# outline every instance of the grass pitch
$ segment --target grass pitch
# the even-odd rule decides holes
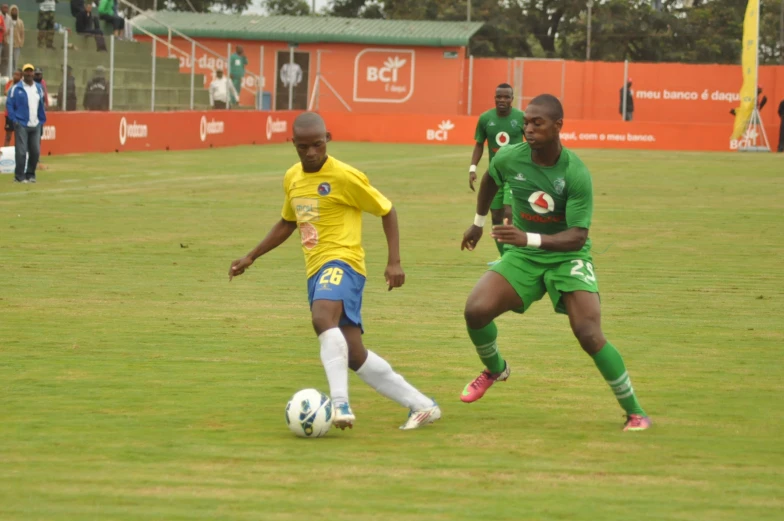
[[[406,286],[388,293],[384,287],[385,243],[379,219],[364,220],[369,275],[365,298],[366,343],[441,405],[445,418],[422,431],[399,432],[406,412],[351,377],[352,405],[358,418],[354,431],[332,431],[322,440],[301,440],[290,435],[282,416],[286,401],[298,388],[328,389],[309,320],[302,255],[295,237],[230,284],[226,275],[230,261],[247,252],[280,216],[282,173],[297,159],[291,145],[193,151],[47,158],[37,185],[12,185],[12,176],[0,176],[0,520],[299,520],[304,519],[428,521],[477,519],[598,521],[623,520],[775,520],[784,512],[782,418],[784,314],[783,158],[772,154],[714,154],[581,151],[594,177],[594,259],[602,293],[605,333],[624,355],[641,401],[656,423],[645,433],[621,434],[622,414],[601,376],[571,336],[566,318],[554,314],[546,298],[523,317],[511,314],[499,319],[500,349],[513,368],[512,377],[474,405],[459,402],[459,391],[482,367],[463,329],[462,307],[470,289],[496,254],[488,234],[474,253],[459,252],[460,237],[473,218],[475,196],[467,188],[468,148],[334,143],[330,153],[364,170],[399,209]]]

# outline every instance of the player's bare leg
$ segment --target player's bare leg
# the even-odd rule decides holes
[[[348,366],[366,383],[382,395],[409,409],[409,417],[405,424],[399,427],[404,430],[414,429],[434,422],[441,418],[441,410],[434,401],[423,394],[406,381],[403,376],[395,372],[389,363],[375,353],[366,349],[362,340],[362,334],[360,328],[355,326],[343,326],[341,329],[348,343]]]
[[[343,313],[343,301],[319,300],[314,300],[311,308],[312,314],[312,323],[321,345],[320,356],[326,372],[335,413],[333,424],[340,429],[352,428],[355,417],[349,405],[348,394],[348,369],[349,351],[347,341],[339,327],[340,319]]]
[[[563,297],[572,330],[583,350],[591,356],[599,370],[613,391],[617,400],[626,413],[627,419],[624,426],[624,431],[637,431],[644,430],[650,427],[652,423],[638,402],[622,357],[615,347],[607,341],[601,329],[601,313],[600,302],[598,294],[585,291],[577,291],[569,293],[564,293]]]
[[[497,328],[493,320],[505,312],[523,307],[523,301],[508,281],[502,275],[489,270],[480,279],[470,294],[466,303],[464,314],[469,335],[480,358],[486,367],[479,376],[465,387],[460,397],[463,402],[469,403],[480,399],[496,381],[505,381],[509,376],[511,370],[499,353],[497,343]]]

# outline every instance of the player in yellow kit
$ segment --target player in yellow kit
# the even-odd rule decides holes
[[[384,274],[390,290],[403,285],[405,278],[400,261],[397,215],[392,203],[370,184],[368,178],[360,171],[326,154],[329,135],[323,120],[318,114],[305,112],[294,120],[293,139],[300,161],[286,172],[283,183],[285,196],[281,217],[262,241],[246,256],[233,262],[229,271],[230,279],[243,273],[258,258],[285,242],[295,230],[299,228],[308,279],[308,294],[312,315],[312,323],[320,342],[322,362],[325,368],[335,411],[333,423],[340,428],[352,427],[355,417],[349,405],[348,392],[348,368],[354,370],[359,377],[378,392],[409,409],[409,417],[401,429],[413,429],[434,422],[442,416],[437,404],[412,386],[383,359],[363,346],[361,309],[366,273],[363,249],[361,245],[362,211],[381,217],[388,245],[388,263]]]

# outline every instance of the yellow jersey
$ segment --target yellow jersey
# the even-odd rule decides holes
[[[305,256],[307,277],[314,276],[325,263],[336,260],[345,262],[362,275],[366,277],[365,254],[361,245],[362,229],[362,211],[379,217],[387,215],[392,210],[392,203],[371,185],[366,175],[354,168],[330,156],[318,172],[305,173],[299,162],[285,173],[283,185],[285,197],[281,215],[284,220],[298,223],[303,252]]]

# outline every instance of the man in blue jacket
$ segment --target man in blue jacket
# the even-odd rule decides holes
[[[46,120],[44,97],[44,91],[40,84],[34,81],[34,66],[28,63],[23,66],[23,80],[13,86],[9,92],[6,102],[10,121],[13,122],[15,134],[15,158],[16,162],[15,177],[15,183],[36,183],[35,174],[40,155],[40,139],[43,126]]]

